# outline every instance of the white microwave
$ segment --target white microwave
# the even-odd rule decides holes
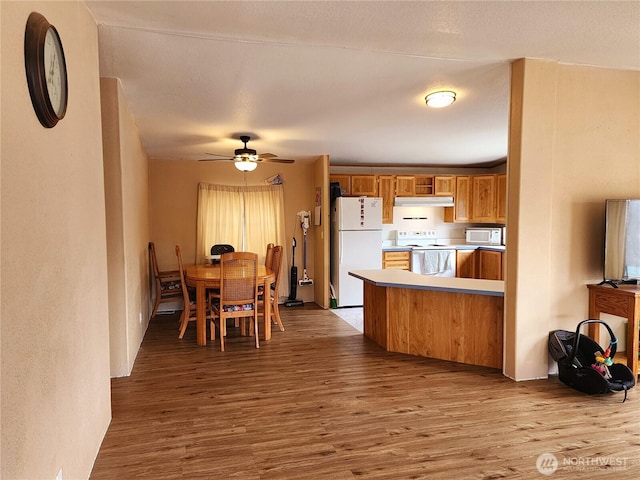
[[[466,240],[467,244],[490,245],[498,245],[502,244],[502,228],[484,228],[480,227],[478,228],[470,228],[466,229]]]

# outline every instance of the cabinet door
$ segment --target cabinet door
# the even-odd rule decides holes
[[[456,185],[455,189],[456,193],[454,199],[454,222],[470,222],[471,185],[470,176],[456,176]]]
[[[382,224],[389,224],[393,223],[393,208],[395,188],[394,176],[390,175],[378,175],[378,194],[382,199]]]
[[[383,269],[397,269],[406,270],[410,271],[411,267],[410,263],[411,261],[410,252],[406,251],[400,252],[383,252]]]
[[[431,196],[434,192],[433,187],[433,183],[434,177],[430,175],[415,175],[415,196]]]
[[[471,189],[472,194],[471,205],[471,222],[480,222],[491,223],[495,222],[495,209],[496,205],[495,186],[495,175],[471,175],[472,182]]]
[[[456,277],[465,278],[476,278],[476,261],[475,263],[476,254],[475,250],[456,250]]]
[[[496,206],[496,223],[506,223],[506,215],[507,191],[506,193],[507,185],[507,174],[499,174],[496,178],[496,191],[497,195]]]
[[[338,182],[340,185],[342,196],[351,196],[351,175],[334,174],[330,174],[330,182]]]
[[[351,196],[377,196],[376,175],[351,175]]]
[[[454,195],[455,189],[455,176],[435,176],[433,180],[434,181],[433,188],[434,195],[449,196]]]
[[[395,190],[396,196],[415,196],[415,187],[416,183],[415,180],[415,176],[403,175],[396,175],[396,181]]]
[[[482,279],[493,280],[503,280],[502,259],[502,252],[496,251],[479,250],[477,253],[479,254],[478,259],[478,277]]]

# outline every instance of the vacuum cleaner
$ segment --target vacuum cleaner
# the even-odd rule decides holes
[[[292,247],[292,262],[290,272],[290,293],[288,299],[284,303],[284,307],[294,307],[303,306],[304,304],[303,300],[296,299],[297,291],[297,268],[295,265],[295,258],[296,240],[293,236]]]
[[[297,214],[301,219],[301,227],[303,231],[303,278],[299,282],[299,286],[313,285],[313,280],[308,276],[307,271],[307,235],[310,224],[310,211],[301,211]]]

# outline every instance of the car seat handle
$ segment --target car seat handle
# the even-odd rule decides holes
[[[580,329],[584,324],[597,323],[604,325],[608,332],[611,338],[610,343],[610,356],[612,359],[616,352],[618,340],[609,325],[605,322],[601,320],[597,319],[589,319],[581,321],[577,326],[575,334],[573,347],[568,359],[568,364],[572,365],[578,349],[580,334]]]

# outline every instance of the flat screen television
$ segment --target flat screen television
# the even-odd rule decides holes
[[[622,283],[639,283],[640,277],[640,199],[622,199],[618,200],[606,199],[605,204],[604,277],[603,282],[615,286]]]

